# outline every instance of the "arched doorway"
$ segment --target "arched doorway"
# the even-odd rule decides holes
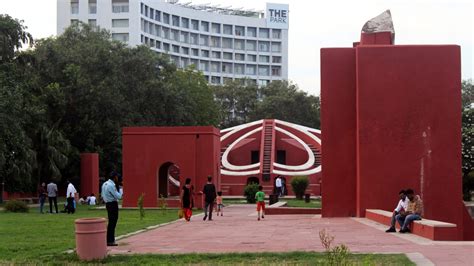
[[[247,180],[247,185],[251,183],[254,183],[259,184],[259,178],[257,177],[249,177]]]
[[[177,190],[179,194],[179,169],[177,165],[172,162],[166,162],[159,167],[157,179],[157,196],[166,198],[171,195],[171,196],[175,196]]]

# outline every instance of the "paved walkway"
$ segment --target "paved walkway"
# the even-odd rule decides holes
[[[413,235],[388,234],[383,231],[386,227],[363,218],[324,218],[312,215],[276,215],[266,216],[264,220],[258,222],[253,206],[245,205],[234,205],[226,208],[224,216],[214,217],[214,221],[202,221],[202,215],[193,217],[191,222],[180,221],[120,240],[119,246],[108,250],[113,254],[148,253],[187,253],[255,252],[318,251],[323,251],[319,238],[319,230],[326,229],[334,236],[336,244],[345,244],[352,252],[375,253],[420,253],[426,258],[425,262],[432,262],[437,265],[474,265],[474,242],[447,242],[433,241]]]

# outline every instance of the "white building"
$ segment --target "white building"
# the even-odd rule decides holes
[[[183,68],[193,63],[202,72],[211,84],[220,84],[229,79],[236,79],[247,78],[260,85],[264,85],[273,80],[288,79],[288,5],[276,4],[267,4],[265,13],[261,11],[251,11],[213,5],[200,5],[182,4],[174,0],[58,0],[57,11],[57,31],[60,35],[71,23],[82,21],[111,31],[113,39],[124,41],[133,46],[145,44],[155,51],[168,54],[178,67]]]

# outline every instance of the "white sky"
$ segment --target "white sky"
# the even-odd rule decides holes
[[[224,6],[242,7],[249,9],[265,10],[265,2],[284,3],[290,4],[289,55],[289,78],[298,84],[300,88],[314,95],[319,95],[320,87],[320,48],[327,47],[351,47],[353,42],[359,40],[361,27],[366,21],[387,9],[391,9],[396,35],[396,44],[457,44],[461,46],[462,56],[462,79],[473,78],[474,74],[474,32],[473,20],[474,10],[473,1],[461,0],[349,0],[345,1],[313,0],[193,0],[194,4],[205,3],[220,4]],[[0,13],[5,13],[15,18],[24,20],[29,32],[36,38],[48,37],[56,34],[56,0],[0,0]],[[182,3],[189,0],[181,0]]]

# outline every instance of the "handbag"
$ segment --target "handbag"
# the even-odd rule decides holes
[[[178,215],[179,219],[183,218],[184,216],[184,214],[183,209],[179,209],[178,211]]]

